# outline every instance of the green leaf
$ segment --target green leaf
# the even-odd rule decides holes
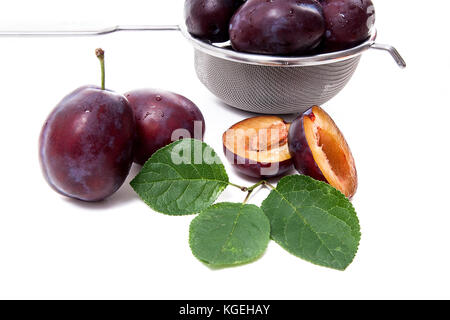
[[[190,246],[194,256],[203,262],[215,266],[228,266],[246,263],[254,260],[261,256],[266,249],[270,240],[270,225],[269,221],[260,208],[254,205],[235,203],[220,203],[208,208],[192,221],[190,228]]]
[[[214,202],[229,183],[228,177],[223,165],[213,149],[201,141],[192,139],[184,139],[175,142],[159,150],[146,162],[141,171],[130,183],[133,188],[146,204],[156,211],[170,215],[184,215],[197,213],[208,207]]]
[[[318,181],[306,176],[296,175],[283,178],[262,204],[262,209],[269,219],[271,224],[271,237],[280,245],[294,255],[316,264],[340,270],[344,270],[353,261],[358,248],[361,236],[359,222],[351,202],[340,192],[328,184]]]

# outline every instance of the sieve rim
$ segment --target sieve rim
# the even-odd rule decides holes
[[[364,42],[357,46],[344,50],[328,53],[319,54],[311,56],[292,57],[256,54],[238,52],[231,49],[218,46],[201,40],[194,37],[188,32],[185,24],[180,24],[180,30],[183,35],[191,44],[195,49],[212,56],[226,60],[241,63],[264,66],[291,67],[321,65],[330,64],[350,59],[360,55],[374,45],[377,37],[377,30],[374,28],[371,33],[369,38]]]

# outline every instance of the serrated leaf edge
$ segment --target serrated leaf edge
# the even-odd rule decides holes
[[[348,264],[348,265],[342,268],[334,268],[329,266],[325,266],[306,258],[301,257],[293,252],[282,242],[275,239],[271,236],[271,239],[292,255],[318,266],[336,270],[343,271],[347,269],[351,265],[354,260],[359,249],[360,242],[361,236],[361,229],[359,219],[357,215],[353,205],[343,193],[337,189],[333,187],[327,183],[323,182],[324,181],[315,180],[318,184],[322,184],[333,188],[337,191],[337,195],[350,202],[351,206],[350,205],[351,213],[356,217],[358,224],[359,228],[358,232],[359,236],[359,239],[354,239],[358,241],[357,242],[356,250],[351,261]],[[276,188],[272,190],[265,200],[262,202],[261,209],[264,207],[264,202],[269,198],[271,193],[275,192],[280,195],[282,199],[286,201],[290,206],[294,208],[295,211],[297,211],[277,189],[280,184],[286,183],[286,181],[290,180],[297,176],[305,176],[303,175],[289,175],[291,176],[286,176],[281,179],[278,183]],[[338,218],[339,220],[343,221],[346,225],[350,227],[346,222]],[[284,239],[285,237],[285,231],[284,233]]]
[[[194,257],[203,263],[209,266],[214,267],[229,267],[242,265],[250,263],[256,261],[262,257],[266,251],[268,247],[271,238],[270,235],[270,221],[264,213],[262,209],[256,205],[250,204],[245,204],[241,203],[241,204],[241,208],[245,206],[253,206],[261,210],[262,214],[267,220],[269,227],[269,240],[260,254],[259,254],[253,258],[240,261],[236,261],[235,263],[227,264],[218,264],[210,263],[199,257],[195,254],[192,245],[192,236],[193,230],[192,232],[192,227],[195,222],[205,211],[215,207],[217,207],[223,204],[240,204],[240,203],[226,202],[221,202],[212,205],[204,210],[196,217],[191,221],[189,228],[189,246]],[[239,213],[235,220],[241,215]],[[230,235],[233,233],[234,227]],[[225,247],[225,243],[224,245],[223,247]],[[228,241],[229,237],[227,240]]]
[[[212,149],[218,158],[220,159],[218,155],[214,149],[206,143],[200,140],[196,139],[188,138],[175,141],[164,147],[157,150],[146,162],[142,167],[139,173],[130,181],[130,185],[135,192],[144,203],[154,211],[168,216],[186,216],[193,215],[198,213],[197,211],[188,213],[176,214],[171,214],[163,212],[155,208],[146,200],[138,193],[135,186],[139,184],[135,181],[137,177],[146,166],[149,162],[151,158],[159,153],[164,151],[174,145],[183,141],[196,142],[200,142],[204,145]],[[211,202],[211,204],[215,202],[220,195],[229,185],[229,177],[226,171],[225,167],[222,162],[217,165],[223,169],[227,182],[211,179],[190,179],[192,180],[203,180],[210,181],[219,182],[224,185],[219,186],[218,194],[216,198]],[[156,162],[151,164],[156,164],[169,165],[161,162]],[[160,181],[170,181],[170,179]],[[180,179],[188,181],[189,179]],[[210,207],[208,206],[204,211],[205,210]],[[176,179],[172,181],[177,181]]]

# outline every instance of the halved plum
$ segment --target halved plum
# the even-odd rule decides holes
[[[274,116],[259,116],[244,120],[234,125],[223,134],[223,138],[224,152],[226,157],[239,173],[257,178],[267,178],[277,176],[287,172],[292,168],[292,161],[287,141],[290,124],[288,124],[281,118]]]
[[[349,147],[342,133],[328,114],[320,107],[314,106],[296,119],[291,125],[288,138],[290,151],[292,156],[295,168],[301,173],[312,177],[312,178],[326,182],[342,192],[346,197],[351,198],[356,192],[358,183],[357,178],[357,173],[353,156]]]

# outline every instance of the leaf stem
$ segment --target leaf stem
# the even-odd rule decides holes
[[[244,192],[248,192],[250,193],[254,191],[257,187],[262,186],[266,186],[273,190],[275,187],[267,181],[265,180],[261,180],[261,181],[257,183],[250,187],[245,187],[229,182],[229,186],[230,185],[239,189]],[[246,200],[248,200],[247,198]]]
[[[230,182],[229,181],[229,185],[230,185],[239,189],[244,192],[248,192],[250,190],[246,187],[240,186],[236,184],[234,184]]]
[[[100,48],[99,48],[95,50],[95,53],[100,62],[101,66],[101,89],[104,90],[105,90],[105,71],[104,50]]]
[[[268,182],[266,180],[264,184],[264,185],[269,187],[270,189],[274,190],[277,188]]]
[[[259,182],[252,186],[248,188],[248,191],[252,191],[258,187],[262,185],[266,185],[267,183],[267,181],[263,180]]]
[[[266,180],[261,180],[261,181],[250,187],[246,188],[245,187],[240,190],[245,191],[249,192],[248,193],[243,203],[246,204],[250,197],[252,193],[257,187],[262,186],[266,186],[273,190],[276,188]]]
[[[244,204],[246,204],[248,201],[253,191],[254,190],[249,190],[245,199],[243,203]]]

